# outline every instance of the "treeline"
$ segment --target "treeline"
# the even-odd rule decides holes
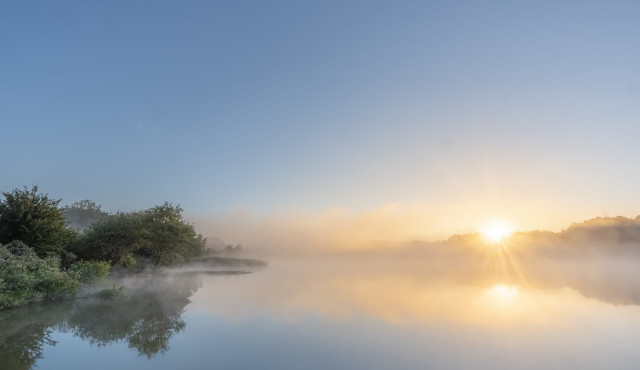
[[[0,201],[0,309],[22,305],[31,302],[58,298],[73,295],[78,288],[105,277],[113,266],[128,268],[138,265],[153,266],[165,266],[186,261],[190,258],[198,256],[204,251],[206,239],[196,233],[194,227],[183,219],[181,207],[166,203],[146,210],[108,214],[91,201],[81,201],[67,207],[60,207],[61,200],[50,199],[47,194],[39,193],[37,186],[2,193],[4,199]]]

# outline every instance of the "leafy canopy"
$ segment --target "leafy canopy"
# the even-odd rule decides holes
[[[72,231],[66,228],[67,223],[59,206],[60,201],[49,198],[47,194],[39,194],[37,185],[31,188],[17,189],[10,192],[3,192],[4,200],[0,202],[0,244],[5,244],[15,241],[22,241],[34,250],[40,257],[52,253],[59,253],[63,246],[71,240],[74,236]]]
[[[182,262],[190,257],[199,255],[204,249],[205,240],[195,232],[193,225],[187,223],[182,216],[182,209],[169,203],[165,203],[147,210],[115,214],[93,225],[83,233],[72,247],[72,251],[80,258],[95,260],[107,260],[114,264],[129,266],[135,261],[134,256],[150,259],[154,265],[168,265]]]

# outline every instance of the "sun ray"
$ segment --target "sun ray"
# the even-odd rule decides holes
[[[480,235],[484,237],[485,248],[480,249],[484,252],[481,270],[484,271],[483,275],[500,283],[514,283],[520,285],[527,285],[527,280],[518,262],[517,257],[512,249],[513,246],[510,239],[512,232],[511,224],[503,220],[493,219],[488,221],[482,226],[478,228]]]
[[[509,261],[509,262],[518,276],[522,284],[523,285],[528,286],[527,281],[518,265],[514,256],[509,249],[508,251],[507,249],[506,255]]]

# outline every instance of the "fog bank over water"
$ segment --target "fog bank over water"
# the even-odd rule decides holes
[[[591,214],[582,210],[576,210],[575,213],[551,214],[545,203],[532,201],[524,202],[511,201],[506,204],[501,204],[485,201],[471,202],[432,206],[418,204],[392,203],[382,205],[371,209],[360,211],[342,207],[335,207],[316,212],[310,212],[295,208],[264,214],[259,214],[249,211],[224,212],[207,215],[191,215],[189,219],[194,221],[199,232],[209,236],[217,236],[231,243],[238,243],[259,248],[290,250],[311,249],[366,249],[377,243],[416,240],[434,241],[446,239],[452,235],[478,231],[478,227],[497,215],[501,218],[518,221],[512,225],[515,230],[534,229],[559,231],[577,219],[579,214]]]
[[[495,285],[504,285],[548,289],[571,289],[586,297],[616,304],[640,304],[640,239],[640,217],[632,218],[619,217],[597,218],[572,224],[560,232],[539,231],[517,232],[498,242],[489,240],[479,232],[457,235],[438,241],[406,240],[407,231],[417,225],[398,221],[386,224],[387,211],[355,217],[328,215],[324,218],[301,218],[286,228],[282,220],[248,223],[227,221],[221,224],[208,226],[199,222],[205,232],[220,231],[223,239],[241,242],[246,248],[247,255],[274,261],[303,261],[307,263],[322,261],[335,271],[366,271],[375,277],[386,270],[390,275],[437,281],[490,288]],[[309,269],[326,267],[310,264]],[[231,235],[239,239],[228,239]]]
[[[488,218],[480,218],[473,227],[467,227],[463,233],[433,234],[437,226],[450,221],[445,217],[425,216],[422,208],[408,208],[395,205],[390,205],[367,212],[353,212],[338,208],[315,214],[295,212],[283,213],[262,218],[246,213],[215,214],[205,217],[192,216],[188,219],[193,221],[198,231],[216,243],[241,244],[256,253],[294,255],[299,254],[337,252],[384,251],[389,253],[404,252],[409,249],[429,249],[435,245],[445,246],[446,250],[468,247],[481,250],[486,243],[479,234]],[[518,222],[506,221],[512,234],[503,244],[528,252],[536,252],[556,250],[583,252],[590,255],[596,252],[633,252],[633,243],[640,242],[640,217],[594,217],[585,221],[569,222],[551,232],[546,229],[523,230]]]

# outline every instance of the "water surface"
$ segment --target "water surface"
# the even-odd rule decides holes
[[[81,368],[106,369],[209,369],[213,368],[238,369],[328,369],[415,369],[436,368],[456,369],[481,368],[558,369],[575,368],[592,369],[635,368],[640,356],[636,349],[640,334],[640,309],[637,305],[599,297],[575,284],[534,284],[530,282],[494,279],[475,280],[432,273],[420,263],[357,263],[341,261],[284,260],[271,262],[269,267],[250,274],[226,275],[182,271],[124,281],[126,292],[109,298],[84,298],[69,302],[30,306],[0,314],[0,358],[3,369],[58,369]]]

